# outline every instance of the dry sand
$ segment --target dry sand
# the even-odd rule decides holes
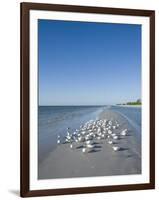
[[[118,113],[111,111],[106,110],[102,112],[99,118],[102,119],[116,120],[120,123],[120,127],[114,131],[119,134],[123,129],[128,128],[128,136],[121,136],[119,140],[116,140],[116,145],[121,147],[120,151],[114,152],[111,145],[106,142],[108,141],[104,139],[102,140],[94,140],[95,146],[96,146],[94,150],[88,153],[82,153],[82,143],[76,144],[71,150],[68,144],[60,144],[54,151],[49,154],[47,158],[43,160],[43,162],[39,164],[38,173],[38,178],[41,179],[66,178],[79,177],[102,176],[120,175],[137,174],[141,174],[141,145],[139,140],[136,135],[135,130],[129,123],[125,118]]]

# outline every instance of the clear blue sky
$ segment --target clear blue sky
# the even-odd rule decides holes
[[[133,101],[141,97],[141,25],[122,24],[102,23],[76,22],[47,20],[46,20],[39,20],[38,25],[38,33],[39,73],[39,105],[101,105],[121,103],[129,101]]]

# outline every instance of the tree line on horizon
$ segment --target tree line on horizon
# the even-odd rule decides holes
[[[141,105],[142,103],[141,104],[141,99],[137,99],[136,101],[130,102],[119,104],[116,105]]]

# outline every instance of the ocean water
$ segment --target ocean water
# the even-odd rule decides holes
[[[38,111],[38,161],[39,163],[43,161],[43,160],[49,153],[50,152],[57,147],[57,135],[65,136],[67,129],[67,127],[70,127],[72,131],[79,128],[81,124],[83,124],[88,121],[88,120],[93,119],[93,120],[98,119],[99,114],[105,110],[108,109],[119,113],[128,120],[133,127],[135,127],[137,132],[140,133],[141,131],[141,108],[131,107],[106,106],[39,106]]]
[[[130,125],[133,126],[133,127],[136,131],[136,135],[140,140],[141,138],[141,115],[142,117],[141,112],[141,107],[135,107],[131,106],[133,107],[130,106],[130,107],[111,106],[111,110],[116,112],[120,114],[128,121],[129,121]]]
[[[85,123],[86,122],[91,119],[95,120],[98,116],[105,108],[104,106],[39,106],[38,111],[38,161],[41,162],[46,157],[48,153],[57,147],[57,135],[64,136],[66,135],[67,127],[70,127],[72,132],[73,131],[81,126],[80,125]]]

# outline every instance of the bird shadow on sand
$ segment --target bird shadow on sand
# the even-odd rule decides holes
[[[65,141],[60,144],[69,144],[69,142]]]
[[[118,136],[120,137],[116,140],[122,140],[126,138],[120,136]]]
[[[93,145],[104,144],[102,142],[94,142],[92,143]]]
[[[102,151],[98,149],[94,149],[88,152],[89,153],[94,153]]]
[[[128,149],[129,148],[124,148],[122,147],[118,150],[121,151],[127,151]]]
[[[77,149],[81,149],[85,146],[81,145],[77,147],[75,148]]]
[[[100,145],[95,145],[95,148],[99,149],[97,148],[102,148],[102,146]]]
[[[112,144],[115,145],[119,144],[119,142],[115,141],[114,140]],[[106,143],[106,145],[108,144],[110,143]]]
[[[134,157],[132,156],[134,155],[128,155],[125,157],[130,158]]]

